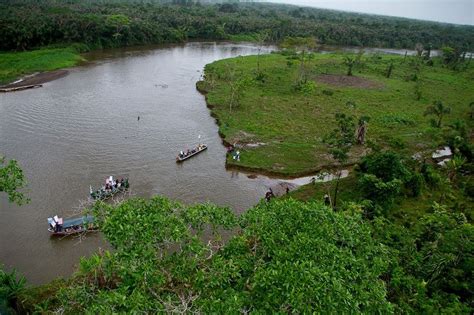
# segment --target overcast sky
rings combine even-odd
[[[404,17],[460,24],[467,24],[474,25],[474,0],[265,0],[269,2],[287,3],[348,11],[378,14]]]

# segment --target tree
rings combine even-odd
[[[233,108],[239,105],[241,97],[243,96],[244,88],[248,83],[248,78],[244,76],[240,75],[236,72],[235,68],[228,66],[227,69],[227,81],[229,85],[230,89],[229,106],[229,112],[232,112]]]
[[[427,107],[424,114],[425,116],[432,115],[436,116],[438,121],[432,120],[432,124],[438,128],[442,127],[441,126],[444,115],[448,114],[451,112],[451,108],[449,106],[445,106],[440,100],[437,100],[431,105]]]
[[[415,56],[420,57],[421,57],[424,49],[423,45],[421,43],[417,43],[415,46],[416,53],[417,55]]]
[[[270,35],[270,33],[267,29],[256,34],[256,40],[258,44],[257,59],[257,75],[259,75],[261,73],[260,68],[260,56],[262,48],[264,44],[268,39]]]
[[[455,183],[460,171],[466,163],[466,159],[459,155],[454,155],[453,158],[446,162],[446,164],[445,164],[448,176],[448,178],[450,182]]]
[[[432,45],[430,44],[428,44],[425,52],[423,55],[423,59],[426,60],[430,60],[431,56]]]
[[[327,144],[328,149],[334,160],[338,161],[339,170],[337,172],[335,190],[334,195],[333,208],[337,210],[337,197],[340,179],[342,175],[342,169],[340,169],[348,160],[348,153],[353,144],[354,140],[354,130],[355,126],[354,122],[354,118],[343,113],[338,113],[335,115],[337,126],[333,131],[326,135],[323,141]]]
[[[417,79],[415,83],[414,88],[415,99],[418,101],[422,98],[422,84],[421,80]]]
[[[354,66],[356,63],[356,58],[352,56],[345,56],[344,59],[344,63],[347,67],[348,68],[347,72],[347,76],[352,76],[352,70]]]
[[[16,160],[11,160],[6,163],[5,157],[0,156],[0,192],[5,192],[8,196],[10,202],[14,202],[20,205],[25,203],[29,201],[24,195],[23,193],[18,191],[20,189],[26,186],[26,180],[22,170],[19,166]]]
[[[286,37],[281,46],[284,48],[289,48],[294,49],[298,52],[300,52],[300,65],[298,78],[297,82],[307,83],[307,76],[305,68],[306,52],[315,48],[317,44],[315,37]]]
[[[112,29],[113,31],[113,35],[111,36],[117,40],[123,35],[122,33],[124,29],[128,27],[130,23],[130,19],[126,16],[121,14],[114,14],[116,15],[111,15],[107,17],[106,21],[106,25]]]
[[[16,307],[17,301],[17,297],[19,293],[25,286],[26,281],[24,277],[20,275],[14,270],[8,273],[3,270],[0,264],[0,313],[7,312],[4,314],[15,314],[12,309],[10,313],[10,309]]]
[[[434,203],[434,213],[425,215],[418,223],[415,228],[417,240],[417,245],[422,258],[419,263],[417,273],[425,279],[426,279],[428,288],[431,292],[436,292],[440,291],[447,295],[456,294],[456,298],[468,303],[472,301],[472,297],[474,293],[474,284],[472,281],[472,272],[474,265],[474,225],[467,223],[465,215],[447,210],[444,206]]]
[[[378,217],[373,220],[373,227],[372,234],[375,240],[383,244],[388,251],[389,263],[389,270],[381,277],[385,280],[389,293],[389,299],[396,307],[395,313],[414,314],[430,314],[435,313],[468,314],[472,313],[472,298],[474,287],[471,280],[472,276],[474,248],[474,232],[472,224],[467,223],[463,215],[446,209],[446,207],[435,203],[433,207],[433,213],[426,214],[417,219],[409,227],[396,223],[396,220]]]
[[[460,50],[452,47],[446,46],[442,48],[442,55],[443,63],[448,67],[454,70],[456,70],[458,66],[463,60],[461,59],[461,55],[462,55]]]
[[[404,183],[411,179],[411,172],[404,164],[400,156],[393,152],[388,151],[386,152],[376,152],[368,155],[358,164],[357,171],[358,180],[365,197],[385,209],[389,207],[400,193]]]
[[[387,68],[386,73],[386,77],[389,78],[390,78],[391,75],[394,67],[393,62],[392,60]]]

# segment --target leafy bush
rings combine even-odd
[[[398,179],[393,179],[389,181],[384,181],[380,178],[375,175],[371,174],[364,174],[359,178],[359,182],[366,198],[368,198],[373,201],[380,205],[388,206],[392,204],[394,200],[399,194],[401,190],[403,182]]]
[[[0,314],[6,313],[7,314],[11,312],[13,314],[12,308],[16,306],[17,297],[19,293],[25,286],[26,281],[24,277],[17,274],[15,270],[9,273],[0,268]]]
[[[400,156],[396,153],[389,151],[384,152],[380,152],[369,155],[363,158],[361,162],[358,166],[358,170],[363,173],[372,174],[384,181],[390,181],[396,179],[404,180],[410,175],[410,171],[408,169],[404,164]]]

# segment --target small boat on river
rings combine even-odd
[[[77,218],[66,219],[60,218],[56,214],[56,216],[48,218],[49,227],[48,230],[52,236],[66,236],[85,232],[89,231],[93,231],[97,230],[94,224],[94,217],[89,215]]]
[[[91,185],[90,190],[90,195],[92,199],[97,200],[104,200],[114,196],[116,194],[128,190],[130,185],[128,179],[114,180],[113,176],[109,176],[106,180],[105,184],[99,189],[94,191]]]
[[[176,159],[176,162],[182,162],[206,150],[207,149],[207,145],[203,144],[199,144],[197,147],[191,150],[187,150],[186,152],[182,151],[179,153]]]

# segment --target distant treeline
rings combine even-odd
[[[190,39],[204,39],[217,40],[228,39],[236,35],[251,35],[264,31],[268,32],[267,41],[277,42],[288,36],[313,36],[322,44],[400,48],[413,48],[418,43],[435,48],[446,46],[455,47],[465,51],[474,49],[474,27],[344,12],[311,8],[301,8],[296,6],[232,1],[160,0],[139,1],[135,0],[104,0],[100,1],[58,0],[35,1],[31,0],[2,0],[0,4],[0,50],[26,50],[53,44],[83,43],[93,48],[180,42]]]

